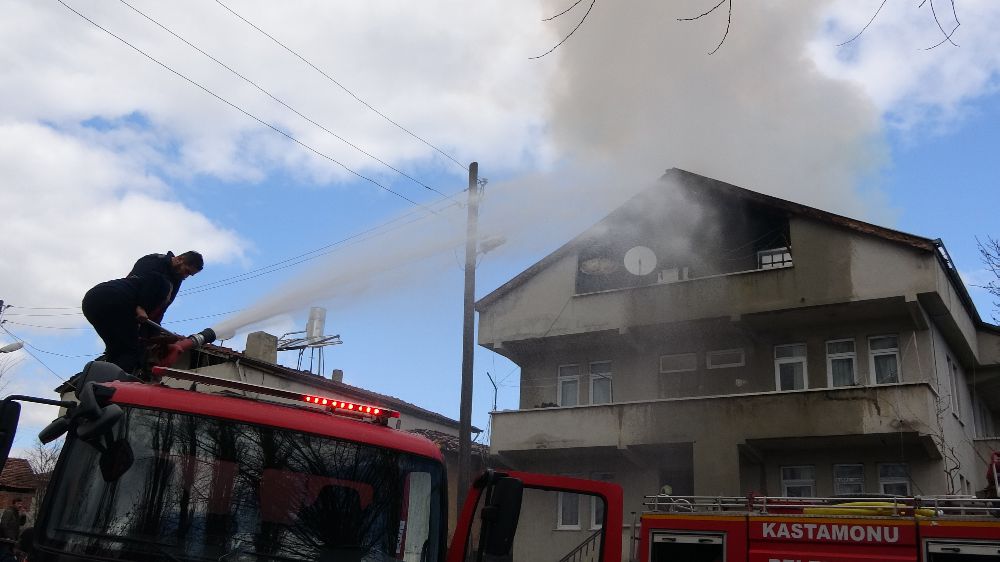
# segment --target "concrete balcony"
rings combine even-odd
[[[927,383],[903,383],[875,386],[640,401],[600,405],[493,412],[491,453],[513,466],[529,465],[562,456],[597,457],[617,456],[623,461],[641,464],[643,459],[659,459],[680,444],[693,444],[693,464],[703,481],[732,482],[733,472],[739,465],[739,448],[752,447],[761,450],[795,449],[803,446],[878,447],[878,436],[890,435],[918,451],[923,458],[936,459],[942,456],[932,437],[941,434],[936,422],[937,395]]]

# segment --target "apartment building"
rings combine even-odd
[[[970,494],[986,487],[985,460],[991,450],[1000,449],[1000,328],[982,321],[942,243],[769,196],[678,169],[671,169],[651,188],[634,197],[604,219],[478,301],[479,344],[513,360],[521,369],[519,410],[493,412],[490,453],[512,468],[611,479],[625,487],[625,511],[641,511],[642,496],[669,487],[675,494],[736,495],[752,492],[774,495]],[[537,506],[550,523],[528,529],[555,552],[569,549],[601,526],[601,509],[591,499],[564,495]]]

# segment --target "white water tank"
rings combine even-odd
[[[326,309],[321,307],[312,307],[311,306],[306,328],[306,337],[309,339],[316,339],[324,337]]]

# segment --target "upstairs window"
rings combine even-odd
[[[878,465],[880,493],[888,495],[901,496],[910,496],[910,482],[908,465],[905,463],[883,463]]]
[[[613,402],[612,367],[611,361],[602,361],[590,363],[590,390],[591,404],[604,404]]]
[[[776,389],[780,391],[802,390],[807,387],[806,344],[786,344],[774,346]]]
[[[558,405],[565,407],[578,405],[579,401],[579,365],[561,365],[558,370],[557,397]]]
[[[858,497],[864,494],[864,464],[836,464],[833,466],[834,484],[834,494],[839,496]]]
[[[898,336],[893,335],[869,337],[870,361],[870,367],[873,374],[875,384],[895,383],[900,382],[898,343]]]
[[[815,496],[815,467],[810,465],[802,466],[787,466],[781,467],[781,476],[782,494],[786,497],[806,497]]]
[[[858,384],[856,374],[856,363],[855,342],[852,338],[842,340],[835,340],[826,342],[827,354],[827,361],[828,383],[830,387],[852,386]]]
[[[758,251],[758,269],[771,269],[789,267],[793,265],[789,247],[780,247],[766,250]]]

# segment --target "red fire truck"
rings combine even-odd
[[[710,562],[723,561],[778,562],[1000,562],[1000,504],[996,500],[954,496],[930,498],[774,498],[755,496],[740,498],[679,497],[662,495],[646,497],[647,512],[642,515],[638,551],[643,562]]]
[[[0,403],[0,451],[5,462],[17,427],[21,401],[58,405],[66,412],[38,434],[43,443],[67,435],[33,528],[22,535],[20,546],[31,562],[106,560],[185,562],[219,561],[366,561],[455,562],[510,555],[524,491],[541,490],[587,493],[602,498],[605,521],[612,528],[621,529],[621,490],[614,484],[524,473],[484,473],[470,492],[449,553],[447,545],[447,478],[440,448],[424,438],[392,427],[400,414],[384,408],[209,377],[194,372],[162,368],[154,369],[155,376],[183,382],[185,389],[135,380],[110,363],[94,361],[72,380],[78,402],[11,395]],[[600,558],[608,561],[621,558],[621,535],[599,540]]]
[[[215,378],[188,371],[160,368],[156,376],[183,382],[184,388],[133,380],[112,364],[92,361],[74,381],[77,402],[13,395],[0,402],[0,453],[5,461],[16,431],[21,401],[60,405],[65,412],[38,435],[43,442],[67,436],[32,530],[23,534],[20,546],[33,562],[119,560],[139,562],[348,561],[466,562],[485,560],[603,562],[789,562],[859,562],[863,561],[1000,562],[1000,503],[970,498],[717,498],[650,496],[633,544],[623,552],[622,490],[612,483],[520,472],[486,472],[476,480],[459,517],[450,549],[447,544],[447,481],[441,451],[427,439],[392,428],[399,414],[379,407]],[[574,533],[551,533],[551,516],[557,503],[537,500],[544,491],[591,496],[595,519],[601,522],[580,544],[555,545]],[[531,511],[545,513],[542,525],[524,518]],[[995,456],[990,475],[995,478],[1000,458]]]

